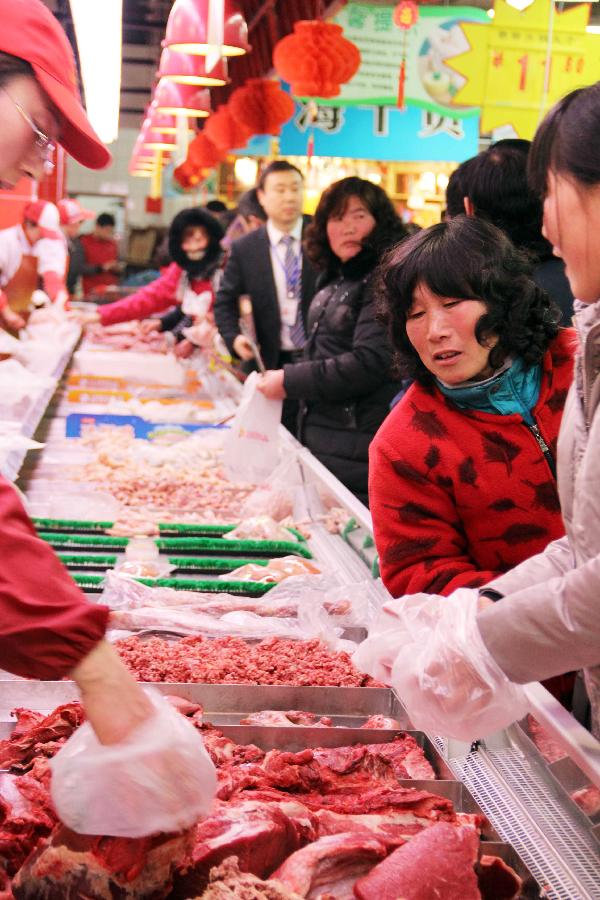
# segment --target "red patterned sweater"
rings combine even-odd
[[[544,549],[549,542],[564,535],[555,478],[533,432],[518,414],[503,415],[457,409],[438,389],[414,384],[386,419],[370,446],[369,498],[382,577],[387,590],[395,597],[418,592],[448,594],[460,587],[478,587]],[[540,395],[532,414],[545,441],[556,459],[556,444],[567,390],[571,384],[576,337],[573,329],[562,329],[544,356]]]

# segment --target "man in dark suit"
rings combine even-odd
[[[283,159],[269,164],[262,173],[257,186],[257,197],[267,216],[267,224],[246,235],[233,243],[215,303],[215,318],[218,329],[232,355],[246,361],[253,359],[250,343],[239,331],[239,299],[243,294],[251,297],[257,340],[266,369],[274,369],[300,358],[306,338],[305,330],[306,314],[315,291],[315,272],[302,251],[302,235],[304,224],[302,213],[303,177],[297,168]],[[295,412],[290,403],[285,403],[281,421],[291,430],[295,432]]]

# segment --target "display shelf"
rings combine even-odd
[[[21,426],[21,434],[28,438],[33,438],[57,391],[61,379],[69,363],[76,346],[80,339],[81,335],[80,329],[67,344],[51,376],[57,382],[43,392],[28,412]],[[19,474],[28,450],[14,450],[6,455],[0,462],[0,471],[4,477],[11,481],[15,481]]]

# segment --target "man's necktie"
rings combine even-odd
[[[287,296],[298,301],[295,321],[290,327],[290,338],[295,347],[301,349],[307,340],[302,317],[301,302],[301,266],[293,248],[293,238],[289,235],[284,235],[279,242],[285,247],[284,266]]]

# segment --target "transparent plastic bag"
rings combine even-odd
[[[249,581],[259,583],[272,583],[276,584],[293,577],[307,577],[320,574],[321,570],[312,562],[304,558],[293,555],[271,559],[266,566],[250,563],[219,576],[219,580],[226,580]]]
[[[380,618],[352,658],[356,667],[389,684],[397,691],[415,727],[430,732],[467,741],[482,737],[523,717],[527,710],[526,696],[522,687],[509,681],[487,650],[477,626],[478,591],[460,588],[448,597],[423,594],[412,595],[385,603]]]
[[[285,457],[271,473],[268,482],[257,488],[243,501],[240,511],[240,519],[244,519],[261,516],[269,516],[278,523],[289,517],[296,518],[295,513],[297,508],[300,504],[300,497],[304,492],[301,468],[295,452],[290,452],[287,447]]]
[[[245,519],[235,528],[231,531],[223,535],[224,539],[231,540],[242,540],[246,539],[259,540],[289,541],[294,539],[289,530],[281,525],[268,515],[257,515]]]
[[[101,745],[88,722],[84,723],[65,744],[50,763],[52,771],[51,791],[54,804],[60,819],[70,828],[78,833],[136,838],[159,832],[177,832],[189,827],[209,810],[216,790],[216,774],[214,766],[204,747],[201,736],[192,724],[157,693],[148,692],[156,713],[119,744]]]
[[[223,462],[227,477],[232,481],[259,484],[271,476],[279,461],[279,427],[281,416],[282,401],[269,399],[263,396],[257,389],[258,374],[253,371],[245,382],[241,401],[224,443]]]

